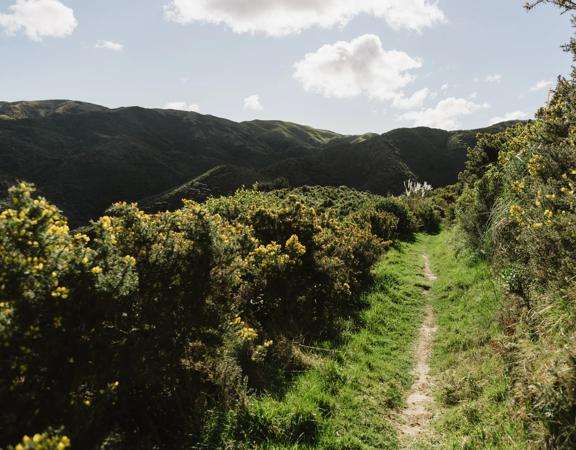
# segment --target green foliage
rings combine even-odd
[[[407,235],[413,232],[417,229],[417,225],[415,215],[405,200],[398,198],[384,198],[377,201],[373,206],[376,211],[390,213],[397,217],[399,221],[398,226],[398,233],[401,235]]]
[[[508,290],[509,301],[502,314],[502,321],[511,341],[508,356],[516,385],[517,401],[525,408],[533,439],[543,445],[555,447],[573,447],[576,443],[576,398],[573,394],[576,388],[576,370],[573,362],[576,320],[573,310],[576,273],[576,129],[576,83],[572,80],[560,80],[548,105],[539,111],[536,122],[515,127],[501,134],[480,139],[478,146],[473,150],[467,172],[463,176],[464,190],[457,207],[460,228],[471,245],[489,257],[499,271]]]
[[[400,244],[400,249],[391,250],[374,268],[375,280],[373,289],[365,295],[366,306],[357,325],[352,323],[343,343],[335,346],[328,342],[321,348],[300,347],[314,362],[310,370],[299,376],[282,397],[267,395],[250,399],[243,414],[230,416],[224,441],[228,448],[247,449],[260,448],[329,449],[392,449],[398,446],[395,430],[389,420],[389,411],[402,406],[404,391],[411,385],[412,343],[417,334],[421,319],[423,298],[421,284],[422,245],[419,237],[417,245]]]
[[[435,338],[432,362],[437,410],[433,426],[438,437],[434,442],[438,448],[453,448],[476,449],[481,448],[504,449],[524,449],[531,448],[525,431],[524,418],[514,402],[513,381],[508,370],[503,340],[504,332],[496,319],[504,305],[504,297],[500,288],[494,281],[489,265],[461,247],[455,232],[445,232],[437,237],[424,237],[434,271],[439,276],[429,293],[435,311],[438,330]]]
[[[242,190],[233,196],[212,199],[203,205],[187,201],[180,210],[148,215],[132,204],[118,203],[82,233],[71,232],[64,216],[45,199],[36,197],[32,186],[23,183],[9,190],[8,206],[0,214],[0,378],[0,404],[11,406],[0,410],[0,445],[16,440],[20,431],[64,425],[80,449],[97,444],[109,449],[193,446],[202,435],[211,445],[217,441],[227,410],[242,414],[248,388],[275,390],[306,363],[294,343],[309,344],[341,337],[345,321],[356,316],[365,304],[359,294],[372,282],[371,267],[394,238],[418,227],[418,204],[340,189],[316,188],[266,193]],[[296,429],[311,427],[313,423],[306,414],[293,417]]]
[[[63,435],[61,430],[55,431],[49,428],[47,432],[41,433],[36,433],[31,437],[27,435],[23,436],[22,441],[14,446],[8,446],[8,450],[65,450],[71,447],[71,440],[65,435]]]
[[[202,202],[210,196],[231,195],[239,188],[257,185],[264,190],[303,185],[347,186],[383,195],[402,193],[405,179],[417,177],[437,187],[456,182],[466,158],[466,148],[474,143],[476,132],[457,131],[451,132],[425,128],[397,130],[381,135],[348,136],[295,124],[277,121],[255,121],[238,123],[208,115],[191,112],[139,108],[135,107],[110,109],[101,106],[66,100],[0,103],[0,132],[3,144],[0,148],[0,161],[4,161],[0,181],[1,190],[21,179],[32,182],[64,211],[72,227],[82,226],[101,215],[114,201],[138,202],[142,209],[151,212],[179,209],[183,198]],[[490,126],[487,132],[498,129]]]

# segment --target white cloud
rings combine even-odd
[[[175,102],[170,102],[164,105],[163,109],[168,109],[185,111],[192,112],[199,112],[200,108],[198,104],[194,104],[181,101],[173,101]]]
[[[450,85],[447,83],[446,83],[442,85],[440,89],[442,91],[447,91],[449,89]]]
[[[264,109],[261,103],[259,95],[252,95],[244,99],[244,109],[254,111],[261,111]]]
[[[515,111],[504,114],[504,116],[500,116],[494,117],[490,120],[490,125],[496,124],[502,122],[513,120],[525,120],[529,118],[530,118],[530,114],[522,111],[517,110],[519,111]]]
[[[430,89],[424,88],[407,97],[402,94],[395,97],[392,102],[392,106],[398,109],[403,109],[408,110],[416,108],[421,108],[427,98],[431,97]]]
[[[502,79],[502,75],[500,74],[487,74],[484,80],[487,82],[491,82],[493,83],[500,82]]]
[[[400,116],[400,120],[410,121],[415,126],[425,126],[450,130],[456,129],[460,127],[460,117],[472,114],[477,111],[484,108],[489,108],[488,104],[481,104],[475,103],[467,99],[451,97],[440,101],[434,108],[425,109],[418,111],[412,111],[405,113]]]
[[[172,0],[165,7],[165,15],[167,19],[179,23],[205,22],[215,24],[225,24],[237,33],[262,33],[274,36],[283,36],[297,33],[313,27],[329,28],[346,26],[355,16],[366,14],[384,19],[392,29],[406,29],[416,31],[447,21],[446,17],[438,5],[438,0],[266,0]]]
[[[534,84],[530,89],[531,92],[536,92],[538,91],[552,88],[554,82],[550,81],[542,80]]]
[[[304,59],[294,65],[294,78],[301,83],[306,91],[320,94],[327,98],[351,98],[364,95],[372,99],[392,102],[395,107],[419,107],[430,92],[425,88],[407,98],[402,90],[416,78],[410,71],[421,67],[423,63],[403,52],[394,50],[388,51],[384,50],[380,38],[374,35],[366,34],[349,42],[341,41],[331,45],[325,45],[315,52],[305,55]]]
[[[0,14],[0,27],[3,27],[8,34],[13,35],[21,30],[25,33],[27,37],[35,41],[41,41],[47,37],[62,38],[72,34],[78,24],[74,15],[74,11],[57,0],[16,0],[16,2],[8,8],[9,12],[6,14]]]
[[[119,52],[123,51],[124,47],[123,44],[118,43],[110,41],[100,40],[94,46],[94,48],[99,49],[104,49]]]

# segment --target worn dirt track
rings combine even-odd
[[[433,339],[436,329],[434,313],[432,304],[428,301],[425,307],[425,317],[416,343],[415,354],[415,365],[413,371],[414,382],[408,394],[406,408],[399,413],[396,420],[401,446],[407,449],[424,437],[428,430],[432,417],[430,407],[432,400],[430,373],[430,363]],[[423,255],[424,263],[424,275],[429,284],[433,283],[437,278],[430,268],[430,263],[428,255]],[[428,294],[427,288],[424,295]]]

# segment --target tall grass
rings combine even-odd
[[[433,271],[440,276],[430,292],[437,319],[438,329],[433,349],[432,371],[436,382],[434,387],[437,412],[434,427],[435,431],[432,446],[443,448],[466,449],[527,449],[532,447],[527,440],[521,412],[515,409],[513,402],[513,382],[507,369],[503,327],[500,318],[503,296],[488,264],[462,250],[456,251],[460,247],[453,232],[446,232],[437,237],[426,237],[425,241],[430,253]]]

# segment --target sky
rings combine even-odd
[[[235,120],[270,119],[291,121],[347,134],[380,133],[399,127],[426,126],[448,129],[477,129],[502,120],[530,118],[546,101],[558,75],[568,75],[573,60],[559,48],[572,34],[569,17],[548,6],[527,13],[521,0],[97,0],[0,0],[0,101],[67,99],[86,101],[110,107],[134,106],[191,110]]]

